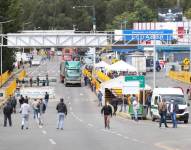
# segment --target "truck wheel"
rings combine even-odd
[[[151,119],[153,122],[157,119],[156,118],[155,119],[152,113],[151,114]]]
[[[188,122],[188,120],[184,120],[184,123],[187,124]]]

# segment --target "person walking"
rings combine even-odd
[[[45,97],[44,97],[46,108],[47,108],[48,103],[49,99],[49,95],[48,92],[45,92]]]
[[[64,126],[64,119],[67,115],[67,107],[65,103],[64,104],[64,100],[65,99],[61,98],[59,103],[57,104],[56,109],[58,113],[58,116],[57,129],[61,128],[59,129],[63,130]]]
[[[23,130],[25,126],[27,130],[28,128],[29,114],[30,110],[30,106],[26,100],[23,101],[25,102],[21,105],[20,112],[22,116],[22,122],[21,129]]]
[[[45,113],[46,109],[46,107],[42,99],[40,99],[37,106],[38,110],[38,120],[39,126],[42,126],[43,124],[43,114]]]
[[[134,118],[135,121],[138,121],[138,115],[139,103],[136,97],[134,96],[135,97],[133,103],[132,102],[133,106]]]
[[[98,106],[102,106],[102,99],[103,95],[99,89],[98,96],[99,103]]]
[[[32,77],[31,76],[29,80],[30,83],[30,87],[32,87],[32,83],[33,83]]]
[[[20,108],[21,106],[24,102],[24,98],[21,94],[20,100],[19,98]]]
[[[109,104],[109,102],[107,102],[105,106],[103,106],[101,110],[101,114],[104,114],[104,118],[105,130],[106,128],[110,129],[110,115],[112,118],[112,108]]]
[[[33,117],[34,119],[38,119],[38,103],[37,99],[34,99],[33,104],[32,102],[33,113]]]
[[[4,127],[8,126],[7,125],[7,121],[8,119],[9,123],[10,128],[12,125],[12,121],[11,116],[13,112],[13,110],[12,106],[10,102],[7,102],[4,108],[3,107],[4,119]]]
[[[176,115],[176,111],[178,110],[178,106],[172,99],[171,102],[168,107],[168,110],[170,113],[173,125],[173,128],[177,128],[177,124]]]
[[[158,107],[158,109],[160,117],[159,127],[161,127],[162,123],[164,123],[166,128],[168,128],[166,121],[167,109],[167,105],[164,99],[162,99],[159,104]]]
[[[87,86],[88,80],[88,78],[85,74],[84,78],[84,82],[85,86]]]
[[[39,82],[40,82],[39,76],[38,75],[36,79],[37,81],[37,86],[39,86]]]
[[[49,82],[48,73],[46,76],[46,80],[47,86],[49,86]]]
[[[11,102],[11,104],[13,108],[13,112],[16,113],[16,112],[17,98],[16,100],[15,96],[13,96]]]

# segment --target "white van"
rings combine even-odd
[[[168,108],[168,106],[172,99],[175,103],[179,104],[178,105],[178,111],[176,112],[177,120],[182,121],[184,121],[184,123],[188,123],[189,116],[189,112],[187,107],[189,106],[186,101],[184,95],[184,94],[181,88],[155,88],[153,91],[151,101],[151,113],[152,121],[156,121],[155,120],[160,118],[160,116],[158,110],[158,105],[159,103],[162,99],[166,101]],[[167,119],[171,119],[169,114],[167,111]]]

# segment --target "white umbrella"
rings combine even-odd
[[[108,70],[115,71],[123,71],[136,72],[137,70],[135,67],[121,60],[113,64],[108,67]]]
[[[100,62],[95,64],[95,68],[107,68],[111,65],[108,64],[104,61],[100,61]]]

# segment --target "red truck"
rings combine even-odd
[[[60,65],[60,80],[63,84],[64,82],[65,76],[64,72],[65,66],[65,62],[68,61],[74,61],[72,60],[76,61],[79,59],[76,59],[78,54],[78,52],[76,48],[63,48],[62,51],[62,61]]]

